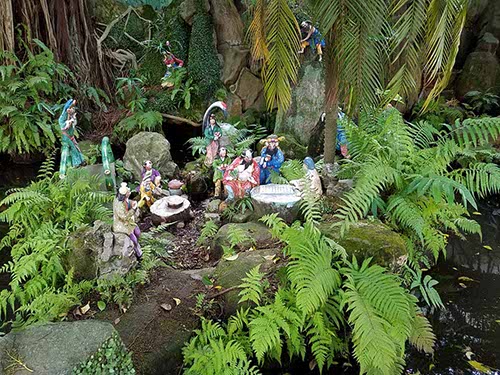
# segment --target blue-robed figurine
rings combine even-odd
[[[58,121],[62,134],[62,138],[63,154],[64,156],[64,149],[67,148],[69,152],[71,159],[71,164],[74,168],[84,164],[84,158],[74,135],[77,122],[75,105],[77,100],[71,99],[66,102]]]
[[[279,146],[278,137],[275,135],[271,135],[267,141],[266,139],[266,146],[262,149],[261,153],[260,166],[260,185],[270,184],[271,171],[277,172],[279,175],[280,168],[284,161],[284,156],[283,152],[279,149],[278,144]]]

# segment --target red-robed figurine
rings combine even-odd
[[[260,169],[258,163],[253,159],[252,150],[246,150],[241,156],[236,158],[226,169],[224,174],[223,183],[228,195],[226,202],[232,201],[236,198],[242,198],[255,186],[259,185],[260,175]]]

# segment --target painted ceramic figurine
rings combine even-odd
[[[166,49],[163,53],[164,59],[163,61],[167,68],[166,72],[163,78],[164,80],[168,78],[172,75],[172,71],[175,69],[182,68],[184,64],[183,60],[180,59],[175,56],[170,50]],[[166,81],[165,80],[162,84],[163,87],[167,86],[168,87],[174,86],[173,85],[173,83]],[[168,48],[170,47],[170,43],[167,40],[166,45],[167,49]]]
[[[252,151],[247,149],[242,155],[236,158],[226,169],[224,174],[223,183],[228,196],[226,202],[232,201],[236,198],[242,198],[255,186],[259,185],[260,171],[259,165],[257,163],[253,158]]]
[[[315,168],[315,163],[311,157],[306,157],[303,162],[303,166],[306,170],[306,174],[303,179],[295,180],[290,181],[290,185],[291,184],[301,191],[304,190],[305,184],[309,184],[310,188],[314,195],[318,196],[318,197],[322,195],[323,191],[320,177],[318,172]]]
[[[113,204],[113,232],[127,234],[134,245],[134,252],[139,262],[142,257],[142,252],[138,240],[141,234],[140,230],[136,223],[136,218],[138,211],[138,207],[137,202],[129,199],[130,195],[130,190],[125,182],[123,182],[120,187],[116,198]]]
[[[149,208],[153,204],[155,200],[153,194],[156,193],[156,195],[160,195],[159,189],[161,189],[161,175],[156,169],[152,168],[152,162],[148,159],[144,164],[144,166],[141,175],[142,180],[138,188],[141,196],[138,206],[141,207],[146,203]]]
[[[224,173],[229,163],[227,155],[227,151],[225,147],[220,147],[218,157],[213,163],[214,172],[213,181],[215,185],[215,192],[214,196],[217,198],[222,198],[222,193],[223,191],[222,186],[222,182],[224,175]]]
[[[319,56],[319,61],[322,61],[322,47],[325,47],[325,41],[320,32],[314,27],[310,21],[305,21],[301,23],[301,31],[307,35],[301,40],[301,49],[298,53],[304,53],[305,47],[309,46],[316,51]]]
[[[270,183],[271,173],[273,171],[279,174],[281,166],[284,161],[284,155],[279,146],[279,141],[277,135],[271,135],[266,141],[266,146],[262,148],[261,154],[261,158],[259,163],[260,169],[260,184],[262,185]]]
[[[217,123],[215,116],[212,112],[216,109],[220,109],[226,117],[227,115],[227,105],[221,101],[213,102],[206,111],[203,118],[203,133],[205,138],[207,142],[206,151],[206,155],[204,163],[206,166],[211,167],[214,160],[217,156],[220,144],[220,139],[222,135],[222,132],[220,127]]]
[[[71,159],[71,166],[76,167],[85,164],[83,155],[79,147],[74,134],[77,123],[75,104],[76,106],[76,100],[71,99],[68,100],[63,109],[62,113],[59,118],[59,125],[62,132],[62,143],[64,148],[65,144],[68,148]]]

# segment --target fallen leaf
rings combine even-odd
[[[216,288],[214,289],[218,289],[218,290],[222,289],[222,286],[218,285],[214,287]]]
[[[207,286],[212,285],[213,285],[213,283],[207,276],[203,276],[202,279],[202,283]]]
[[[472,360],[468,361],[468,362],[472,367],[481,372],[486,374],[490,374],[492,373],[491,369],[487,366],[479,362]]]
[[[494,321],[500,324],[500,320],[496,320]]]
[[[172,310],[172,306],[169,304],[162,304],[160,305],[165,311],[169,311]]]
[[[455,267],[453,267],[453,270],[457,271],[459,270]]]
[[[114,320],[114,324],[116,325],[121,322],[119,321],[121,320],[119,317]]]
[[[463,288],[467,288],[467,286],[465,284],[461,283],[458,284]]]
[[[224,258],[229,261],[233,261],[237,259],[238,257],[238,253],[232,256]]]
[[[491,251],[493,250],[491,246],[487,245],[483,245],[483,249],[484,248]]]
[[[473,279],[465,276],[460,276],[459,278],[458,276],[458,281],[467,282],[473,282],[477,281]]]
[[[424,272],[429,270],[426,268],[422,268],[421,271]]]
[[[177,298],[173,298],[174,302],[175,300],[176,305],[179,305],[181,302],[181,300]]]
[[[90,306],[88,302],[86,305],[80,308],[80,309],[82,313],[82,314],[86,314],[90,309]]]
[[[105,310],[106,306],[106,303],[103,301],[98,301],[97,304],[98,307],[100,311],[101,311]]]
[[[471,357],[475,355],[474,354],[472,351],[467,351],[465,354],[465,355],[469,361],[470,360],[473,358]]]
[[[481,216],[482,214],[481,213],[476,211],[477,212],[473,212],[473,215]]]
[[[271,260],[270,261],[274,259],[275,255],[267,255],[263,257],[267,260]]]

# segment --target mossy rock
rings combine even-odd
[[[319,225],[320,231],[326,236],[338,242],[346,251],[350,259],[354,256],[360,261],[367,258],[372,257],[374,262],[385,267],[394,268],[398,263],[399,258],[407,254],[405,242],[402,237],[387,226],[379,221],[370,221],[364,220],[351,225],[349,231],[344,238],[340,239],[340,234],[337,228],[332,228],[332,222],[324,222]]]
[[[229,246],[230,242],[228,237],[228,233],[231,228],[234,227],[241,229],[249,239],[237,244],[234,250],[240,252],[247,250],[253,246],[257,249],[269,248],[273,241],[271,234],[268,228],[264,225],[260,223],[250,222],[245,223],[237,223],[227,224],[221,227],[215,236],[212,242],[210,258],[216,260],[221,258],[223,254],[223,246]],[[250,239],[251,237],[255,242],[255,246]]]
[[[270,256],[277,254],[275,249],[264,249],[262,250],[250,251],[244,252],[239,254],[238,258],[232,261],[222,260],[217,266],[213,276],[216,278],[218,286],[219,284],[224,289],[238,286],[242,284],[242,280],[251,269],[259,265],[260,266],[259,271],[265,273],[275,266]],[[227,317],[237,312],[240,291],[237,289],[224,294],[224,315]]]

